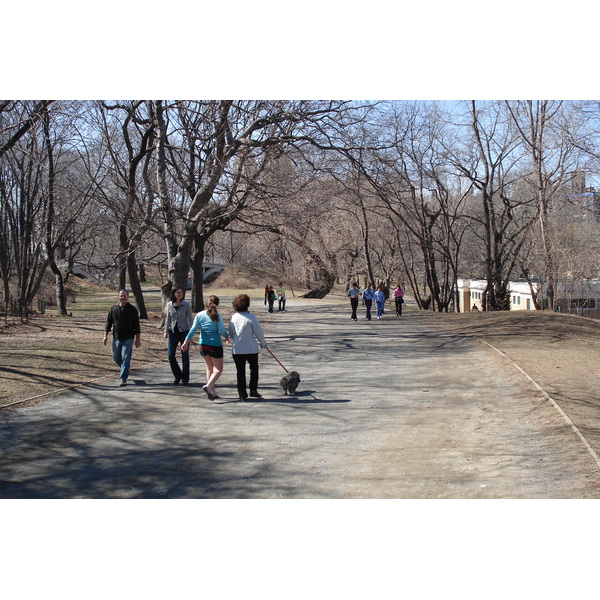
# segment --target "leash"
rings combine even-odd
[[[267,350],[271,355],[287,373],[289,373],[288,369],[286,369],[284,365],[280,362],[270,349],[267,346]]]

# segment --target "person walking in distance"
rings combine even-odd
[[[269,286],[268,294],[267,295],[268,307],[268,311],[269,313],[273,313],[274,303],[276,299],[276,295],[273,286]]]
[[[375,292],[372,287],[371,282],[367,282],[367,287],[363,290],[362,295],[362,303],[366,309],[366,319],[370,321],[371,319],[371,309],[373,301],[375,298]]]
[[[232,354],[236,367],[238,396],[240,400],[246,401],[248,397],[246,374],[246,362],[250,368],[250,391],[249,396],[255,398],[262,398],[258,391],[259,367],[258,359],[259,347],[257,341],[260,342],[260,347],[266,349],[267,345],[262,329],[255,315],[249,312],[250,302],[249,295],[241,294],[234,299],[232,303],[235,312],[229,321],[228,330],[232,340]]]
[[[276,293],[278,301],[278,312],[285,312],[286,298],[285,294],[285,290],[281,281],[279,284],[279,286],[276,290]]]
[[[114,304],[108,312],[103,343],[106,347],[109,333],[112,329],[113,336],[112,347],[112,356],[114,361],[120,369],[120,387],[126,386],[129,373],[134,342],[137,349],[141,346],[141,333],[138,309],[128,302],[129,296],[128,291],[123,289],[118,292],[118,303]]]
[[[404,292],[398,284],[394,290],[394,295],[396,311],[396,316],[402,316],[402,306],[404,302]]]
[[[173,384],[177,385],[181,382],[184,386],[188,385],[190,374],[190,366],[189,351],[181,351],[181,367],[179,366],[176,355],[177,347],[184,342],[188,332],[192,325],[194,319],[191,306],[188,302],[184,300],[184,291],[181,287],[175,286],[171,289],[170,299],[165,308],[166,314],[164,333],[164,337],[168,339],[167,352],[169,361],[174,378]]]
[[[223,371],[223,348],[221,338],[229,341],[229,336],[224,324],[223,319],[217,308],[220,302],[217,296],[211,295],[206,304],[206,309],[197,314],[182,346],[182,351],[188,351],[189,344],[197,330],[200,330],[199,338],[200,354],[203,358],[206,366],[206,373],[207,383],[202,387],[211,401],[218,397],[215,386]]]
[[[357,310],[359,301],[360,291],[357,283],[353,281],[352,286],[348,291],[346,295],[350,298],[351,312],[351,320],[357,321]]]
[[[381,283],[375,293],[376,311],[377,319],[382,319],[384,312],[385,296],[384,287]]]

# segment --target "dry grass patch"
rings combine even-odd
[[[111,357],[110,345],[104,346],[102,340],[104,333],[105,317],[84,317],[62,318],[50,316],[33,318],[28,324],[12,325],[0,331],[0,406],[19,400],[55,391],[100,378],[118,376],[117,368]],[[165,343],[162,330],[158,328],[161,315],[155,314],[147,321],[142,321],[142,347],[133,351],[132,369],[142,368],[165,358]]]

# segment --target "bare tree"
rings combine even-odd
[[[221,101],[172,103],[166,115],[162,102],[154,102],[158,150],[158,186],[164,218],[169,266],[169,281],[163,289],[166,298],[172,285],[185,286],[190,265],[194,267],[194,310],[202,307],[202,269],[204,246],[215,231],[222,230],[237,219],[259,193],[265,168],[285,148],[313,144],[328,148],[333,146],[330,136],[335,128],[329,126],[339,121],[348,110],[348,103],[329,101]],[[173,197],[165,183],[167,165],[179,187],[186,196],[186,201],[178,215]]]
[[[340,207],[344,202],[339,184],[329,176],[319,176],[312,165],[305,170],[299,186],[295,193],[290,192],[284,202],[272,203],[269,211],[265,212],[263,226],[266,231],[281,237],[297,247],[303,259],[304,286],[308,291],[302,296],[308,298],[323,298],[331,291],[337,280],[338,274],[338,257],[348,245],[349,235],[340,216]]]
[[[152,222],[155,206],[150,196],[152,190],[144,189],[142,172],[149,153],[154,149],[154,123],[148,111],[148,103],[140,100],[121,102],[96,102],[99,117],[98,124],[101,130],[102,140],[112,160],[112,176],[114,184],[119,193],[117,197],[111,197],[105,193],[105,202],[113,214],[119,242],[120,256],[119,288],[125,288],[127,274],[142,320],[148,317],[138,272],[137,253]]]
[[[44,172],[45,148],[38,119],[25,132],[6,149],[2,158],[2,168],[0,188],[3,218],[2,225],[5,230],[2,237],[7,241],[10,248],[9,257],[14,266],[16,293],[21,304],[30,304],[37,292],[48,263],[44,258],[43,237],[43,207],[41,195],[46,182]],[[30,111],[25,103],[18,103],[13,108],[16,112],[12,116],[15,122],[22,122]],[[9,283],[5,280],[5,294]]]
[[[443,124],[433,109],[421,103],[410,102],[389,104],[381,117],[379,146],[368,153],[359,151],[351,158],[367,179],[379,198],[379,206],[369,209],[387,218],[395,229],[394,241],[395,255],[401,264],[420,308],[432,307],[436,310],[447,311],[452,301],[458,266],[460,245],[465,226],[461,216],[461,208],[464,197],[451,189],[442,141]]]
[[[530,173],[525,179],[536,199],[538,207],[538,226],[543,252],[543,266],[536,274],[546,283],[549,306],[553,311],[556,307],[556,291],[558,274],[557,261],[557,251],[550,229],[549,217],[553,206],[557,198],[563,199],[565,184],[571,179],[576,168],[576,155],[568,136],[563,135],[564,114],[562,101],[530,100],[506,103],[518,131],[529,153],[531,164]]]
[[[468,106],[467,118],[460,126],[471,134],[458,139],[456,144],[446,144],[448,160],[461,177],[466,179],[478,193],[482,209],[480,234],[485,254],[485,276],[488,283],[483,295],[483,310],[509,310],[510,303],[509,283],[528,233],[537,216],[535,201],[529,197],[524,198],[514,193],[515,185],[523,175],[523,150],[521,140],[510,116],[502,103],[491,102],[478,106],[477,102],[471,101]]]
[[[53,101],[49,100],[43,100],[39,101],[34,104],[24,101],[18,101],[0,100],[0,134],[2,137],[0,144],[0,159],[8,151],[15,146],[20,139],[42,118]],[[8,122],[3,119],[3,114],[10,114],[11,117]],[[23,105],[24,111],[16,109],[19,104]],[[16,112],[20,116],[16,119],[12,118]]]
[[[9,251],[3,251],[3,256],[9,256],[15,268],[17,293],[21,302],[29,304],[39,289],[46,270],[50,267],[56,278],[56,297],[60,314],[67,315],[63,274],[59,267],[56,255],[58,250],[63,247],[89,198],[85,193],[70,194],[64,180],[65,171],[72,162],[78,160],[78,155],[72,151],[77,135],[74,123],[76,112],[67,102],[56,102],[49,106],[42,106],[40,116],[4,154],[0,171],[0,193],[2,200],[2,236]],[[5,295],[8,294],[8,268],[2,267],[5,280]],[[15,115],[16,121],[22,119],[21,115]]]
[[[72,267],[80,245],[93,234],[97,217],[91,221],[87,219],[82,219],[102,183],[104,168],[101,160],[84,155],[85,141],[81,136],[80,129],[83,116],[81,112],[84,107],[78,103],[62,101],[53,105],[50,110],[45,110],[42,118],[44,143],[46,147],[47,184],[42,195],[44,231],[44,250],[48,265],[55,278],[56,300],[59,312],[63,316],[67,315],[65,283]]]

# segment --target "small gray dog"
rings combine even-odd
[[[301,380],[299,374],[295,371],[291,371],[280,380],[280,385],[283,391],[284,391],[284,395],[288,395],[288,391],[290,395],[294,395],[297,387]]]

